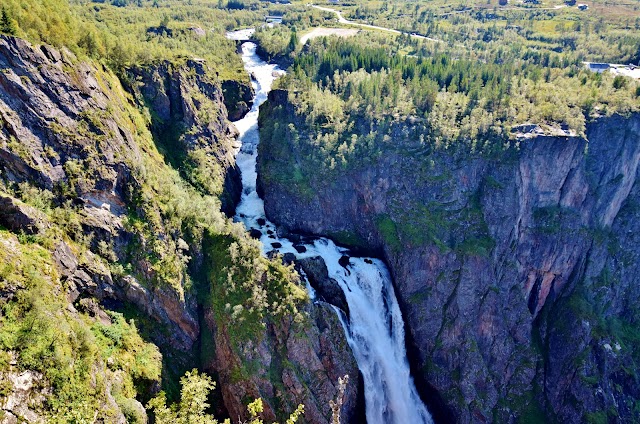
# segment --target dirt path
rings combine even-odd
[[[316,28],[302,36],[300,39],[300,42],[303,46],[307,41],[307,40],[319,37],[332,35],[342,37],[347,37],[352,36],[358,33],[360,31],[357,29],[333,28]]]

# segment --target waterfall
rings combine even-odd
[[[321,256],[325,261],[330,277],[336,280],[345,294],[350,314],[348,323],[340,310],[336,309],[364,380],[366,415],[368,424],[387,423],[406,424],[432,423],[432,419],[417,392],[411,376],[405,349],[403,319],[393,289],[389,273],[384,263],[378,259],[350,257],[348,266],[340,265],[339,260],[348,251],[337,246],[330,240],[321,238],[305,245],[306,251],[300,254],[287,238],[278,237],[275,225],[266,220],[263,201],[256,192],[256,170],[257,146],[259,142],[258,121],[259,106],[265,101],[275,78],[284,72],[273,65],[265,63],[256,54],[256,47],[254,43],[247,42],[242,45],[242,58],[246,69],[252,77],[256,95],[250,112],[235,124],[239,131],[241,144],[236,159],[242,175],[243,192],[235,219],[244,223],[247,229],[260,230],[264,253],[275,249],[271,243],[280,243],[276,250],[282,253],[292,253],[298,258]]]

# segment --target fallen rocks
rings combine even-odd
[[[293,245],[294,249],[299,253],[304,253],[308,250],[307,249],[304,245],[299,245],[295,244],[297,245]]]

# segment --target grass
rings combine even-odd
[[[467,255],[480,256],[485,257],[489,257],[490,254],[496,243],[491,237],[486,236],[475,238],[476,237],[465,238],[464,241],[456,246],[456,250],[462,254]]]
[[[586,423],[591,424],[605,424],[609,423],[609,420],[607,412],[603,411],[599,411],[597,412],[589,413],[585,414],[584,418]]]
[[[344,231],[334,232],[328,234],[329,238],[333,240],[338,244],[350,247],[368,248],[368,242],[358,234],[352,231],[348,231]]]
[[[557,206],[547,206],[545,207],[534,208],[532,215],[537,229],[546,234],[556,234],[561,228],[561,219],[564,212],[564,208]]]
[[[398,230],[395,222],[387,215],[380,215],[376,218],[375,222],[379,232],[384,242],[392,251],[397,252],[402,249],[402,245],[400,239],[398,235]]]

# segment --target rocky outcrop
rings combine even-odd
[[[114,279],[108,267],[104,265],[103,261],[90,251],[84,252],[80,259],[67,244],[61,241],[53,250],[53,258],[59,269],[62,282],[66,285],[67,298],[70,303],[85,303],[94,299],[100,302],[106,302],[118,300],[133,304],[137,309],[157,321],[169,326],[172,330],[172,336],[165,341],[175,349],[188,352],[198,339],[200,330],[198,321],[195,315],[196,305],[192,302],[186,303],[175,290],[159,287],[148,288],[140,284],[135,277],[128,275]],[[100,310],[93,309],[95,315],[100,315]]]
[[[338,395],[338,379],[347,375],[351,376],[344,395],[344,403],[341,410],[343,422],[360,422],[363,417],[364,405],[360,395],[358,368],[337,316],[327,303],[307,303],[304,312],[308,318],[303,325],[289,320],[278,322],[267,322],[265,331],[260,339],[246,341],[236,348],[230,339],[229,332],[234,330],[221,323],[216,323],[211,314],[206,320],[210,330],[215,336],[215,358],[209,367],[218,372],[222,394],[230,417],[244,421],[250,417],[245,409],[246,399],[262,398],[265,404],[263,417],[266,421],[283,420],[300,404],[304,405],[304,418],[307,423],[328,423],[331,418],[330,401],[335,401]]]
[[[79,60],[66,50],[59,51],[47,46],[37,48],[18,38],[0,36],[0,124],[0,168],[4,182],[21,190],[21,184],[33,185],[44,192],[33,191],[33,195],[49,199],[72,202],[79,221],[77,237],[91,237],[92,247],[97,250],[100,242],[113,246],[113,254],[124,259],[125,251],[133,236],[123,226],[127,205],[131,203],[131,187],[139,184],[131,170],[143,162],[140,147],[122,115],[126,100],[114,76]],[[79,257],[62,241],[52,249],[64,279],[69,282],[69,299],[74,300],[80,296],[94,296],[101,300],[110,299],[136,303],[146,292],[153,316],[168,326],[175,327],[175,336],[169,343],[188,351],[195,341],[199,330],[192,305],[177,290],[165,287],[136,288],[125,279],[114,280],[109,269],[89,251]],[[44,231],[48,226],[44,214],[8,195],[1,195],[2,209],[0,222],[12,231],[30,234]]]
[[[633,422],[640,374],[637,364],[640,339],[628,333],[640,320],[636,275],[640,260],[632,247],[639,230],[637,169],[640,158],[640,115],[636,115],[603,117],[587,125],[585,137],[536,136],[526,139],[498,154],[484,156],[454,149],[449,152],[434,151],[416,141],[384,147],[375,158],[354,158],[347,168],[315,179],[317,171],[292,143],[282,146],[282,141],[263,137],[258,160],[267,217],[288,230],[328,236],[378,252],[385,257],[391,270],[408,331],[410,358],[414,375],[435,417],[460,422],[516,422],[524,417],[574,423],[607,419]],[[274,92],[262,113],[262,126],[274,107],[290,108],[284,95]],[[273,175],[294,175],[293,168],[304,176],[287,182]],[[304,123],[296,126],[304,137]]]
[[[325,301],[340,308],[348,316],[349,308],[344,293],[337,282],[333,279],[329,278],[326,265],[320,256],[315,257],[300,259],[297,263],[300,269],[306,276],[310,284]]]
[[[4,195],[0,192],[0,224],[12,231],[17,232],[21,231],[28,235],[32,235],[40,233],[45,230],[47,225],[42,213],[36,209],[25,204],[17,199]]]
[[[226,80],[222,82],[222,88],[224,97],[224,101],[228,114],[228,119],[231,121],[236,121],[244,117],[251,108],[253,104],[254,91],[252,87],[249,83],[245,83],[233,80]]]
[[[140,107],[148,107],[151,113],[152,131],[162,147],[171,153],[171,163],[183,172],[185,167],[191,170],[183,173],[187,180],[206,192],[220,197],[223,210],[229,216],[233,215],[241,193],[241,184],[239,171],[235,163],[232,144],[236,135],[236,129],[227,119],[244,113],[246,97],[251,98],[252,92],[244,86],[237,84],[238,103],[228,115],[226,104],[233,105],[228,98],[232,93],[227,80],[221,85],[216,72],[208,67],[204,61],[196,59],[190,59],[179,62],[166,61],[141,68],[133,68],[128,71],[128,81],[129,89],[136,94]],[[207,169],[209,175],[199,175],[192,171],[200,169]]]
[[[2,401],[0,401],[0,406],[2,414],[0,418],[3,424],[16,424],[20,422],[37,423],[44,423],[43,418],[36,412],[39,408],[42,402],[46,401],[47,387],[41,387],[44,382],[43,376],[39,373],[30,371],[19,372],[13,370],[0,374],[0,381],[4,387],[10,389],[4,391]]]

